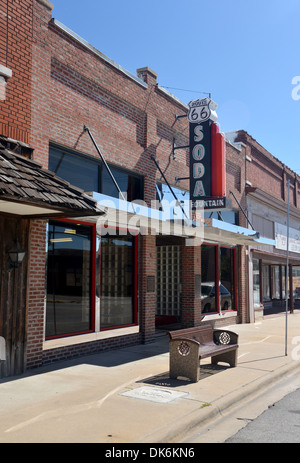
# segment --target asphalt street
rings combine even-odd
[[[257,418],[250,422],[236,434],[226,441],[228,443],[300,443],[300,388],[289,394],[279,401],[269,406],[268,409]]]

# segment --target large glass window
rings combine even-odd
[[[254,306],[255,308],[260,307],[260,268],[259,259],[253,258],[253,296]]]
[[[57,174],[56,175],[87,192],[95,191],[114,197],[119,197],[119,192],[114,183],[105,166],[103,166],[101,160],[96,158],[95,159],[67,150],[50,145],[49,156],[49,169]],[[120,189],[129,202],[138,199],[143,199],[143,177],[139,175],[117,167],[111,166],[109,167]]]
[[[295,299],[300,299],[300,267],[298,266],[293,266],[292,270],[293,282],[293,294]]]
[[[216,305],[216,293],[215,289],[216,277],[216,258],[217,246],[203,245],[201,248],[201,277],[202,275],[201,284],[201,293],[202,313],[218,312]]]
[[[123,170],[113,167],[109,167],[120,189],[124,195],[127,201],[132,201],[138,199],[143,199],[143,184],[142,180],[140,176],[134,175]],[[102,170],[101,191],[105,194],[114,197],[119,197],[119,192],[117,188],[113,182],[106,168],[103,167]]]
[[[100,300],[101,308],[100,313],[101,329],[107,329],[136,323],[136,309],[135,296],[136,292],[135,283],[135,237],[130,235],[126,236],[110,236],[101,237],[101,296]]]
[[[204,211],[204,218],[211,218],[223,221],[230,224],[239,225],[239,212],[234,210],[223,211],[219,210],[221,211]]]
[[[82,189],[90,192],[99,190],[99,165],[91,160],[88,160],[84,157],[77,156],[70,153],[70,152],[53,148],[50,148],[49,161],[49,170],[53,171],[57,176],[69,182],[69,183]]]
[[[278,265],[272,265],[271,268],[271,272],[272,286],[271,284],[272,292],[272,299],[281,299],[281,285],[280,270],[280,266]]]
[[[262,268],[262,275],[263,295],[263,301],[269,301],[271,300],[270,293],[270,266],[268,265],[263,265]]]
[[[234,306],[234,253],[233,249],[221,247],[220,250],[220,306],[222,311],[228,310],[232,310]]]
[[[64,335],[68,335],[91,330],[92,314],[92,254],[93,228],[89,226],[76,224],[69,222],[64,223],[56,221],[49,222],[48,244],[47,289],[46,318],[46,337],[50,337]]]
[[[214,245],[202,245],[201,250],[201,291],[202,313],[219,313],[220,311],[235,310],[235,250],[232,248],[227,248]]]

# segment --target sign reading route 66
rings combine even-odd
[[[199,123],[204,122],[210,119],[215,122],[217,120],[217,116],[215,110],[217,107],[216,103],[211,100],[208,96],[207,98],[195,100],[190,101],[189,106],[188,119],[190,123]]]

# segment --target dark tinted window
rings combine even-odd
[[[57,175],[71,184],[80,188],[87,192],[99,190],[99,166],[97,162],[90,161],[83,157],[77,156],[72,154],[67,151],[62,151],[54,148],[50,148],[49,165],[49,169]]]
[[[47,281],[46,329],[46,337],[72,334],[87,331],[91,329],[91,312],[92,306],[91,301],[92,275],[92,227],[70,223],[54,222],[49,222]]]
[[[95,160],[89,158],[82,155],[51,146],[49,153],[49,170],[53,171],[58,176],[67,181],[71,184],[80,188],[87,192],[99,192],[112,197],[119,197],[119,192],[106,168],[102,163],[100,159],[95,158]],[[132,201],[136,199],[143,199],[143,177],[132,172],[113,166],[109,167],[119,187],[127,201]]]

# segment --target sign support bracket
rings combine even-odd
[[[160,172],[167,185],[176,201],[180,207],[185,217],[186,217],[188,221],[189,219],[186,214],[183,208],[181,203],[178,199],[173,190],[171,186],[167,180],[163,172],[160,167],[158,162],[152,154],[151,158],[156,165],[156,166]]]
[[[172,148],[173,160],[175,157],[175,151],[179,149],[185,149],[190,148],[190,145],[180,146],[175,146],[175,138],[173,138],[172,144]]]
[[[247,221],[253,230],[255,231],[255,230],[253,226],[245,212],[241,205],[232,191],[230,189],[229,193],[233,196],[235,200],[242,212]]]

